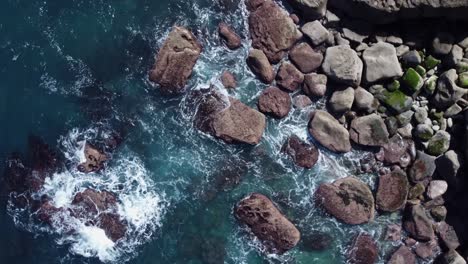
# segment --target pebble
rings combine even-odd
[[[439,129],[441,128],[437,125],[435,125],[431,128],[435,131],[441,130]]]

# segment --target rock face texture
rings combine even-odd
[[[366,223],[374,219],[374,199],[372,193],[367,185],[361,181],[353,177],[347,177],[336,181],[331,184],[328,183],[320,185],[314,195],[315,201],[329,213],[341,221],[348,224],[354,225]]]
[[[428,216],[425,208],[421,205],[409,205],[405,210],[403,218],[403,225],[405,229],[410,235],[412,237],[417,240],[422,241],[427,241],[431,240],[434,236],[434,231],[433,227],[432,222]]]
[[[291,107],[291,99],[288,93],[285,92],[276,87],[269,87],[262,92],[259,98],[258,105],[259,111],[265,114],[269,114],[277,118],[282,118],[288,115]]]
[[[310,20],[313,20],[318,19],[324,16],[325,16],[327,9],[327,1],[329,0],[289,0],[288,2],[302,14],[302,15]]]
[[[393,212],[398,210],[402,208],[405,204],[408,193],[409,187],[409,183],[406,174],[401,170],[396,170],[388,174],[379,177],[379,181],[376,199],[377,208],[382,211]]]
[[[78,166],[78,170],[79,170],[86,173],[95,172],[103,168],[104,164],[104,163],[107,159],[107,156],[88,143],[86,143],[85,146],[84,150],[84,154],[86,161]]]
[[[291,157],[295,164],[301,167],[306,168],[311,168],[317,163],[319,156],[319,151],[314,145],[307,143],[303,141],[298,137],[294,135],[289,138],[282,147],[282,151]]]
[[[294,247],[300,241],[300,232],[276,207],[269,198],[261,194],[254,193],[239,202],[235,208],[235,215],[242,223],[246,224],[259,239],[264,242],[265,245],[268,249],[282,253]]]
[[[283,62],[280,67],[277,74],[276,79],[277,84],[282,88],[290,92],[293,92],[298,89],[303,82],[304,80],[304,75],[292,64],[288,62]]]
[[[323,60],[323,56],[320,52],[315,52],[309,44],[305,43],[301,43],[297,45],[290,51],[289,56],[291,60],[298,68],[302,73],[309,73],[319,68]]]
[[[369,234],[362,233],[356,236],[350,249],[348,252],[348,257],[349,263],[354,264],[371,264],[376,263],[379,253],[376,242],[374,240]]]
[[[263,82],[268,84],[272,82],[273,81],[275,77],[275,73],[273,68],[263,51],[256,49],[252,49],[249,53],[247,60],[247,63],[250,68],[254,74],[258,76],[259,79]]]
[[[160,85],[162,93],[175,94],[183,92],[188,78],[192,75],[193,68],[199,57],[202,50],[201,45],[193,34],[188,29],[181,27],[174,27],[167,38],[164,44],[158,53],[154,67],[150,72],[149,77],[150,80]]]
[[[452,0],[448,1],[430,0],[412,0],[414,1],[398,0],[391,1],[385,0],[329,0],[329,4],[334,7],[341,10],[350,16],[356,17],[360,19],[365,19],[377,24],[391,23],[403,19],[413,19],[425,17],[442,17],[462,19],[467,19],[468,3],[464,0]]]
[[[371,83],[382,80],[391,78],[400,77],[404,74],[402,70],[396,54],[396,50],[394,46],[388,43],[380,42],[367,49],[363,52],[363,59],[366,67],[365,76],[365,82]]]
[[[324,111],[318,110],[314,114],[309,123],[308,128],[311,135],[321,144],[328,149],[335,152],[348,152],[351,150],[351,146],[348,131],[332,116],[328,113]]]
[[[323,70],[328,77],[336,82],[356,87],[360,84],[363,68],[363,64],[356,52],[346,45],[340,45],[327,48],[324,61],[322,65]]]
[[[200,102],[195,117],[195,125],[202,131],[208,133],[229,143],[245,143],[254,145],[259,143],[262,137],[266,124],[265,116],[261,113],[251,108],[234,98],[224,96],[214,91],[211,91],[201,97]]]
[[[388,141],[389,134],[387,130],[386,126],[383,120],[379,115],[375,114],[371,114],[371,115],[360,117],[353,120],[351,124],[350,135],[351,139],[355,142],[362,145],[369,146],[382,146],[389,142]]]
[[[274,2],[270,0],[263,1],[252,1],[256,3],[247,4],[252,6],[256,6],[256,8],[250,8],[251,12],[249,16],[249,25],[252,42],[252,46],[263,51],[272,63],[277,63],[284,57],[285,51],[291,48],[296,41],[302,37],[302,33],[297,28],[295,24],[286,11],[280,7]]]

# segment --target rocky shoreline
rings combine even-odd
[[[405,24],[402,18],[420,19],[424,17],[445,16],[466,12],[468,4],[457,0],[450,6],[438,5],[433,1],[398,4],[385,6],[385,0],[373,5],[370,1],[330,1],[329,7],[336,11],[327,10],[327,1],[288,1],[298,14],[290,13],[273,0],[246,0],[250,35],[252,46],[246,60],[247,65],[260,81],[269,85],[258,97],[258,110],[251,108],[234,98],[213,88],[198,94],[195,127],[228,143],[259,144],[265,129],[266,118],[285,118],[292,107],[306,109],[317,99],[326,96],[328,100],[327,108],[311,112],[309,123],[303,125],[321,146],[335,153],[346,153],[355,148],[367,148],[373,155],[361,159],[362,172],[380,174],[376,190],[352,176],[320,185],[312,199],[330,215],[349,225],[363,225],[373,220],[375,213],[401,212],[404,216],[401,225],[389,225],[386,240],[401,241],[401,246],[388,253],[387,263],[415,263],[419,260],[436,260],[442,263],[466,263],[468,234],[465,224],[468,220],[465,189],[467,184],[465,168],[468,155],[468,32],[460,26],[421,30],[417,36],[411,29],[387,26],[377,28],[367,22],[350,17],[371,10],[364,18],[378,23],[398,22],[400,26]],[[260,194],[251,194],[236,205],[235,214],[271,250],[281,253],[295,246],[300,239],[300,233],[281,213],[269,198]],[[180,84],[185,84],[201,51],[195,36],[186,29],[175,27],[159,52],[150,79],[160,85],[164,91],[184,92]],[[312,168],[317,161],[319,153],[316,146],[293,135],[285,143],[283,150],[299,167]],[[367,234],[358,234],[347,254],[350,263],[375,263],[379,254],[376,240]],[[219,25],[220,37],[229,49],[237,49],[242,45],[239,36],[225,21]],[[226,70],[220,78],[226,89],[236,89],[235,76]],[[157,76],[159,72],[180,74]],[[180,66],[180,61],[190,62]],[[445,25],[457,25],[454,21]],[[190,41],[190,48],[184,43]]]

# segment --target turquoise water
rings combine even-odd
[[[259,93],[266,87],[256,80],[246,67],[245,60],[249,45],[245,8],[240,0],[172,0],[69,1],[47,0],[43,1],[5,0],[0,11],[0,119],[3,125],[0,131],[0,157],[3,162],[12,151],[27,153],[27,139],[29,135],[39,135],[71,162],[77,161],[77,145],[85,140],[98,140],[111,130],[124,134],[124,141],[113,155],[104,172],[84,177],[71,167],[48,183],[46,193],[56,195],[57,203],[69,193],[90,185],[122,190],[127,217],[133,221],[132,237],[110,249],[84,236],[73,237],[29,222],[28,217],[14,210],[7,210],[6,197],[2,198],[0,213],[0,263],[276,263],[343,263],[345,251],[353,236],[362,229],[380,239],[386,223],[398,223],[399,215],[377,216],[374,222],[360,227],[351,227],[339,223],[314,207],[311,198],[318,184],[354,174],[358,160],[364,153],[356,151],[345,155],[334,155],[322,149],[319,161],[312,170],[298,169],[280,153],[281,145],[290,134],[297,134],[304,139],[308,137],[306,128],[310,110],[324,107],[324,101],[318,102],[310,109],[295,110],[285,119],[280,121],[270,119],[262,142],[256,147],[227,145],[195,130],[191,124],[195,109],[187,96],[164,97],[147,80],[147,74],[154,60],[155,53],[174,24],[187,26],[193,30],[203,45],[203,52],[189,84],[191,91],[213,85],[222,89],[217,77],[227,68],[236,74],[240,87],[230,94],[254,108]],[[268,254],[248,231],[237,223],[232,213],[235,203],[253,191],[267,194],[298,227],[304,238],[314,232],[325,232],[334,238],[330,248],[321,252],[308,250],[302,241],[296,248],[281,256]],[[222,46],[216,33],[216,25],[223,20],[232,24],[244,39],[242,50],[231,52]],[[381,263],[392,244],[381,242]],[[358,175],[373,186],[376,175]],[[4,171],[5,163],[1,162],[0,169]]]

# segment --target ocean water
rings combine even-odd
[[[63,156],[67,164],[76,164],[81,160],[84,143],[103,140],[112,132],[122,133],[123,141],[101,173],[85,175],[70,166],[48,178],[44,187],[37,195],[46,194],[52,197],[54,205],[68,207],[75,193],[89,186],[119,193],[119,213],[131,224],[126,238],[116,243],[109,240],[101,229],[86,226],[82,223],[64,220],[78,231],[70,235],[66,228],[52,229],[31,221],[31,216],[8,205],[8,199],[3,196],[0,211],[0,263],[259,263],[344,263],[346,250],[353,236],[362,231],[370,232],[379,241],[381,264],[395,245],[380,240],[386,225],[400,221],[400,215],[378,215],[372,223],[354,227],[341,224],[315,207],[311,199],[318,184],[355,174],[359,159],[366,152],[354,151],[345,155],[336,155],[322,149],[318,164],[311,170],[298,169],[279,151],[288,135],[297,134],[302,138],[313,141],[307,133],[309,110],[324,107],[325,100],[316,102],[308,109],[291,111],[288,117],[280,121],[269,118],[264,138],[258,146],[227,145],[194,129],[192,122],[195,110],[187,95],[165,98],[148,80],[148,72],[154,61],[154,55],[173,25],[188,26],[203,44],[203,51],[188,85],[190,91],[214,86],[223,90],[218,78],[223,70],[230,69],[238,78],[238,88],[230,94],[254,108],[259,94],[266,86],[255,79],[244,63],[249,46],[246,8],[241,0],[78,0],[58,1],[4,0],[0,12],[0,132],[0,171],[4,171],[6,158],[13,152],[27,153],[28,135],[40,136]],[[239,225],[232,213],[235,203],[251,192],[260,192],[269,196],[306,237],[315,232],[325,232],[333,237],[332,247],[323,251],[309,251],[302,241],[297,247],[283,255],[268,254],[244,226]],[[230,23],[243,37],[243,49],[228,51],[218,39],[217,25],[221,20]],[[357,175],[374,188],[376,175]]]

